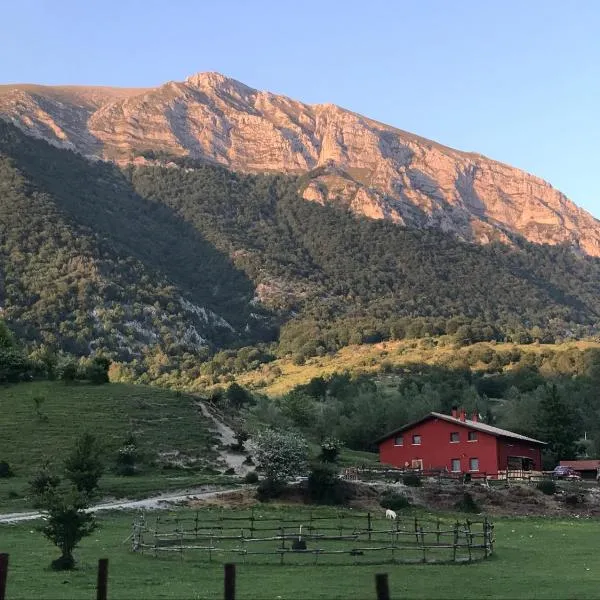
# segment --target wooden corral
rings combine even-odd
[[[323,516],[312,513],[299,514],[292,517],[263,516],[256,510],[244,512],[200,511],[183,518],[158,517],[149,519],[143,514],[133,523],[132,540],[132,551],[157,555],[175,555],[181,558],[210,562],[231,560],[235,555],[245,562],[291,564],[337,564],[430,563],[466,563],[487,558],[492,554],[494,546],[494,526],[487,518],[476,521],[450,521],[409,518],[385,519],[383,513],[375,515],[371,513],[354,514],[342,513],[332,516]]]

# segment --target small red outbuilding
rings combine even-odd
[[[459,411],[453,410],[452,416],[433,412],[418,421],[392,431],[378,440],[380,462],[394,467],[425,470],[445,470],[457,473],[485,473],[491,476],[497,475],[499,471],[514,470],[536,471],[541,470],[541,449],[546,443],[480,422],[475,413],[471,419],[467,419],[464,410]]]

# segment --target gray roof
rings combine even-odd
[[[378,439],[375,443],[380,442],[396,434],[411,428],[424,421],[432,417],[438,418],[461,426],[465,426],[475,430],[481,431],[497,437],[504,437],[537,444],[542,445],[546,445],[546,443],[536,439],[525,436],[503,429],[489,425],[485,423],[468,419],[463,420],[444,414],[435,412],[431,412],[423,418],[395,430]]]
[[[443,414],[434,412],[431,413],[431,415],[445,420],[451,422],[468,426],[473,429],[488,433],[495,436],[507,437],[529,442],[540,444],[545,444],[545,442],[525,436],[503,429],[486,424],[478,421],[474,421],[467,419],[463,421],[458,418]]]

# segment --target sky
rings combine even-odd
[[[255,87],[311,103],[332,103],[461,150],[478,152],[544,178],[600,219],[600,0],[317,0],[168,0],[2,0],[0,14],[0,83],[82,84],[133,87],[155,86],[202,71],[217,71]]]

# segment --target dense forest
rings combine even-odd
[[[240,368],[291,353],[300,361],[354,343],[451,334],[464,345],[483,340],[550,341],[596,335],[600,321],[600,261],[575,255],[569,248],[533,245],[515,237],[512,244],[471,245],[437,231],[410,230],[387,222],[358,218],[338,207],[322,206],[302,200],[297,193],[310,177],[236,174],[219,167],[190,162],[180,167],[162,165],[118,167],[101,161],[94,162],[26,136],[9,124],[0,122],[0,301],[6,321],[30,350],[43,346],[80,355],[101,352],[123,363],[131,363],[136,374],[152,381],[165,372],[196,370],[220,349],[233,348],[231,359]]]
[[[450,414],[452,406],[461,406],[471,413],[478,412],[479,420],[548,442],[545,454],[546,468],[553,468],[559,459],[600,456],[600,402],[597,391],[600,380],[600,350],[569,348],[536,352],[521,352],[517,347],[509,351],[496,351],[492,345],[478,344],[471,347],[468,358],[472,365],[456,366],[450,356],[448,364],[429,365],[416,363],[395,368],[384,365],[378,375],[347,371],[316,377],[280,396],[268,398],[258,393],[242,395],[235,382],[223,392],[213,392],[214,401],[239,414],[240,421],[251,430],[267,423],[281,429],[299,428],[311,439],[323,441],[332,437],[354,450],[376,450],[375,440],[396,428],[417,420],[432,411]]]

